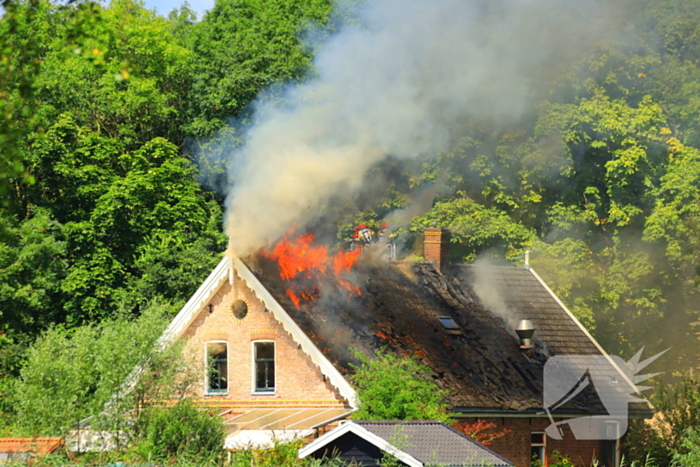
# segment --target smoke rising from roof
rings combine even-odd
[[[540,72],[605,31],[601,13],[600,2],[560,0],[369,0],[361,5],[359,24],[347,24],[318,47],[315,62],[317,77],[308,83],[287,87],[283,106],[259,102],[255,110],[255,124],[248,132],[245,146],[230,156],[235,159],[227,201],[227,231],[233,249],[243,255],[281,236],[294,223],[301,226],[317,217],[331,196],[351,198],[360,189],[366,170],[388,155],[401,159],[436,154],[445,149],[451,138],[450,129],[462,119],[478,116],[512,122],[522,116],[539,84]]]

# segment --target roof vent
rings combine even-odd
[[[530,320],[520,320],[515,330],[521,341],[520,349],[524,350],[528,350],[534,348],[532,341],[532,337],[535,331],[535,328],[533,324]]]

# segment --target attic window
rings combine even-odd
[[[446,329],[451,330],[457,330],[461,329],[459,327],[451,317],[447,316],[438,316],[438,319],[440,322]]]

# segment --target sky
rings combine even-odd
[[[186,1],[184,0],[143,0],[146,8],[151,9],[156,9],[159,15],[167,16],[173,9],[178,8]],[[188,0],[187,2],[190,8],[197,13],[197,17],[201,20],[205,11],[210,10],[214,4],[214,0]]]

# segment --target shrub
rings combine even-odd
[[[418,363],[415,357],[403,358],[387,353],[383,350],[377,352],[374,359],[354,350],[355,356],[360,360],[361,365],[351,365],[356,372],[351,378],[359,397],[359,408],[352,418],[358,419],[399,420],[424,419],[439,420],[448,423],[452,422],[447,410],[445,399],[446,391],[440,389],[429,377],[431,373],[429,368]]]
[[[206,458],[221,455],[225,436],[221,418],[206,411],[198,409],[187,399],[171,407],[165,407],[153,406],[146,409],[141,417],[139,433],[141,440],[136,449],[143,457],[162,460],[178,457],[183,458],[201,457]]]

